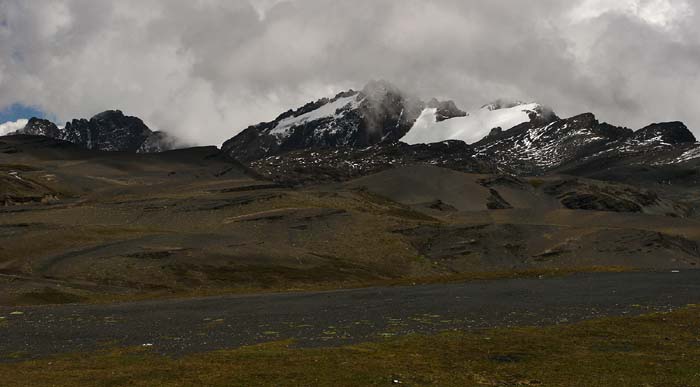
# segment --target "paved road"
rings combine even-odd
[[[457,284],[365,289],[325,292],[216,297],[199,299],[155,301],[109,305],[74,305],[16,308],[0,308],[0,359],[19,353],[34,357],[67,352],[86,351],[114,345],[147,346],[160,353],[179,354],[220,349],[290,338],[305,346],[324,346],[366,341],[412,333],[431,333],[453,329],[474,329],[505,326],[561,324],[599,317],[662,311],[700,302],[700,270],[677,273],[623,273],[583,274],[560,278],[483,281]]]

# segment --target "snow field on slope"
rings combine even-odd
[[[479,141],[489,134],[492,128],[500,127],[506,130],[530,120],[529,114],[539,107],[539,104],[533,103],[505,109],[493,110],[483,108],[465,117],[458,117],[439,122],[437,122],[437,109],[433,108],[424,109],[422,113],[409,132],[400,140],[411,145],[416,144],[441,142],[448,140],[460,140],[469,144]]]

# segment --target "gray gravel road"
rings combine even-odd
[[[367,341],[412,333],[432,333],[455,329],[464,330],[505,326],[561,324],[604,316],[630,315],[667,310],[700,302],[700,270],[682,272],[581,274],[561,278],[482,281],[456,284],[364,289],[308,293],[271,294],[141,302],[109,305],[76,305],[0,308],[0,359],[10,359],[10,354],[37,357],[61,353],[93,350],[108,346],[146,346],[157,352],[174,355],[221,349],[291,338],[304,346],[326,346]]]

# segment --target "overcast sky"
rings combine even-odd
[[[636,128],[655,121],[682,120],[700,136],[700,9],[695,0],[249,0],[0,0],[0,110],[13,106],[32,106],[58,121],[91,116],[103,110],[117,108],[142,118],[154,129],[165,130],[196,144],[219,144],[250,124],[270,120],[285,110],[348,88],[361,88],[369,79],[386,79],[424,99],[433,96],[452,99],[467,110],[501,97],[535,101],[550,105],[562,117],[592,110],[601,120]]]

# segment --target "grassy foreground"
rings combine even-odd
[[[290,342],[280,342],[232,350],[193,355],[175,359],[154,354],[145,349],[124,349],[30,361],[0,364],[0,384],[11,386],[352,386],[400,384],[410,386],[656,386],[662,387],[700,386],[700,306],[691,306],[671,313],[624,318],[610,318],[563,326],[497,329],[472,333],[446,333],[435,336],[415,336],[390,339],[382,342],[337,348],[305,349],[294,348]]]

